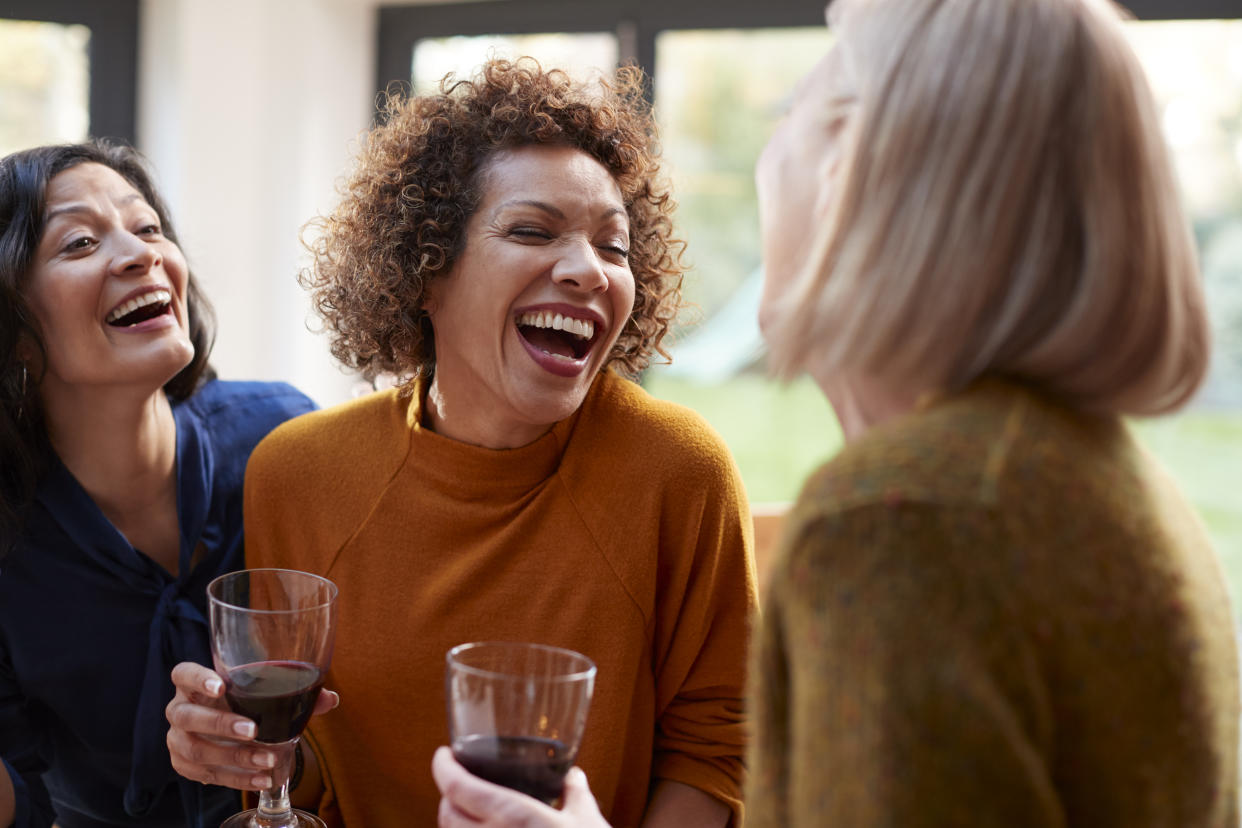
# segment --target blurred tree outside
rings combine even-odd
[[[696,307],[676,334],[672,365],[652,367],[643,381],[654,394],[695,407],[722,433],[736,456],[753,503],[794,500],[804,477],[839,448],[840,434],[829,407],[806,378],[785,386],[763,374],[763,348],[754,319],[761,271],[753,171],[756,160],[796,83],[831,46],[829,31],[814,29],[664,32],[658,40],[655,102],[667,164],[674,180],[680,235],[688,240],[686,296]],[[1211,376],[1191,408],[1178,416],[1133,424],[1140,438],[1173,473],[1197,507],[1223,555],[1236,593],[1242,596],[1242,490],[1236,484],[1242,465],[1242,21],[1127,22],[1134,45],[1150,77],[1198,244],[1216,343]]]

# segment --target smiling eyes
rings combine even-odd
[[[507,229],[508,235],[532,241],[551,241],[555,234],[541,227],[522,225]],[[629,255],[629,248],[621,243],[613,241],[599,243],[595,245],[598,249],[623,262]]]
[[[98,245],[100,239],[88,234],[75,237],[64,246],[63,251],[70,253],[81,252],[89,250]],[[158,223],[150,223],[142,226],[132,231],[135,236],[157,239],[162,236],[162,229]]]

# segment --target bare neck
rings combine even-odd
[[[915,410],[919,394],[914,392],[900,392],[885,388],[877,383],[860,380],[845,382],[816,381],[834,409],[846,441],[852,442],[877,425]]]
[[[98,388],[74,388],[70,392],[44,391],[43,400],[49,438],[60,459],[113,524],[135,545],[171,570],[175,570],[179,545],[176,506],[176,427],[170,404],[162,390],[146,393],[110,386]]]

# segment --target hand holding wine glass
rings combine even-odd
[[[609,828],[588,785],[586,775],[578,768],[572,768],[565,776],[561,809],[557,810],[531,797],[492,783],[470,773],[453,756],[450,748],[442,747],[435,752],[431,771],[442,796],[439,812],[439,828],[464,828],[470,826],[538,828]]]
[[[323,828],[324,823],[313,815],[292,809],[288,796],[289,778],[296,742],[313,711],[330,663],[335,632],[336,585],[319,576],[291,570],[255,569],[226,574],[215,579],[208,587],[212,655],[217,672],[223,677],[225,699],[232,711],[254,721],[256,741],[269,745],[276,758],[271,787],[260,792],[258,808],[230,817],[221,828]]]
[[[447,653],[446,690],[452,759],[474,776],[517,791],[549,806],[562,799],[565,776],[577,757],[593,689],[596,667],[590,659],[574,651],[530,643],[487,642],[458,645]],[[447,767],[449,777],[454,768]]]

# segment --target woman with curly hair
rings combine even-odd
[[[637,70],[621,70],[612,84],[584,85],[529,61],[493,60],[472,80],[443,85],[441,94],[389,102],[384,123],[371,131],[338,210],[321,221],[306,282],[330,331],[336,357],[367,375],[396,374],[401,386],[298,421],[265,440],[249,465],[246,497],[249,564],[309,569],[340,584],[340,625],[329,685],[340,691],[340,708],[311,722],[296,800],[316,806],[329,826],[434,825],[440,797],[428,768],[437,746],[447,742],[443,690],[444,652],[465,640],[525,640],[575,649],[598,663],[598,678],[579,762],[591,778],[603,812],[616,826],[725,825],[740,818],[745,647],[755,601],[748,512],[737,471],[721,440],[691,411],[653,399],[629,379],[657,353],[679,307],[681,273],[670,198],[656,158],[654,127]],[[220,711],[220,676],[191,665],[177,670],[169,740],[177,769],[188,777],[252,790],[269,780],[270,752],[235,741],[233,727],[249,721]]]
[[[125,146],[89,143],[32,148],[0,158],[0,759],[0,826],[29,827],[216,825],[238,805],[234,792],[191,783],[173,773],[165,743],[164,709],[173,694],[168,672],[180,661],[210,663],[204,586],[242,563],[242,479],[249,451],[274,425],[313,408],[311,401],[285,384],[218,382],[208,361],[213,335],[212,314],[188,267],[162,201],[139,154]]]

